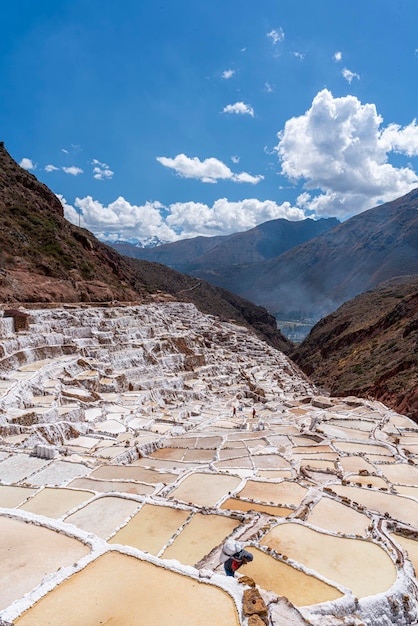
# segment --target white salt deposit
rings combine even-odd
[[[96,307],[89,306],[30,310],[30,329],[20,334],[0,317],[0,451],[0,528],[4,541],[0,543],[0,621],[25,625],[120,623],[139,615],[131,624],[154,623],[248,626],[242,610],[243,586],[224,574],[218,557],[227,537],[239,539],[256,558],[237,575],[252,575],[266,603],[271,626],[303,624],[305,619],[314,625],[412,626],[418,619],[418,586],[416,575],[418,532],[418,425],[375,402],[359,399],[324,398],[285,356],[269,347],[244,328],[201,314],[192,304],[172,303],[136,306]],[[53,450],[55,458],[39,458],[33,451]]]

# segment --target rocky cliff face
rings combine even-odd
[[[375,290],[365,293],[346,303],[332,314],[321,320],[312,330],[310,334],[291,356],[297,364],[318,384],[328,389],[334,395],[370,396],[381,401],[394,409],[411,417],[418,422],[418,276],[411,276],[387,283]]]
[[[0,142],[0,210],[11,207],[27,206],[50,213],[52,212],[63,217],[63,208],[57,196],[51,191],[32,174],[19,166],[10,156],[4,146],[4,142]]]

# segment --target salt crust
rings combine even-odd
[[[257,483],[257,467],[243,471],[232,466],[219,470],[209,461],[203,473],[239,479],[233,489],[210,507],[165,500],[193,471],[172,465],[173,484],[155,483],[155,495],[132,495],[115,491],[95,494],[63,515],[73,515],[90,503],[112,496],[144,504],[181,508],[186,511],[229,516],[234,513],[241,524],[232,535],[255,547],[270,528],[287,521],[318,529],[307,522],[308,512],[326,495],[369,518],[369,535],[362,540],[375,542],[389,554],[396,565],[396,581],[387,591],[357,600],[349,590],[327,580],[344,593],[344,598],[300,608],[287,616],[288,624],[301,624],[302,615],[314,625],[359,624],[378,626],[416,624],[418,619],[417,582],[413,568],[399,544],[389,540],[387,524],[418,539],[418,519],[415,528],[368,509],[332,492],[332,486],[344,484],[350,476],[339,462],[333,472],[321,466],[321,445],[335,451],[342,460],[357,454],[374,467],[376,476],[383,478],[389,463],[401,463],[403,474],[418,461],[413,448],[418,442],[418,427],[380,403],[356,399],[357,407],[330,398],[331,411],[308,403],[318,392],[284,356],[259,341],[247,330],[199,313],[192,305],[176,303],[113,308],[90,307],[31,311],[30,331],[16,335],[9,331],[0,340],[5,356],[0,362],[0,375],[5,379],[0,388],[0,480],[2,484],[2,463],[18,462],[15,476],[9,474],[8,484],[35,487],[25,502],[38,494],[49,481],[37,483],[42,474],[36,466],[21,472],[19,461],[38,442],[54,442],[62,460],[57,462],[56,489],[67,486],[78,466],[86,476],[99,465],[87,448],[80,457],[70,452],[65,443],[75,443],[78,436],[111,441],[119,431],[126,433],[126,451],[112,461],[126,465],[144,456],[152,469],[151,451],[170,446],[170,435],[183,440],[189,430],[198,435],[200,450],[215,450],[215,459],[220,459],[218,451],[229,441],[242,441],[251,452],[253,439],[260,439],[253,451],[258,455],[278,453],[289,462],[298,482],[307,488],[307,493],[286,520],[256,512],[225,511],[218,508],[228,498],[236,496],[249,478]],[[196,567],[187,566],[178,561],[164,560],[127,545],[112,544],[71,524],[18,509],[0,508],[0,516],[35,524],[75,539],[87,545],[91,552],[72,566],[50,574],[33,590],[0,612],[0,619],[11,622],[65,580],[106,552],[118,551],[229,592],[241,616],[243,586],[217,572],[217,547]],[[316,469],[304,466],[291,449],[306,443],[318,446]],[[280,598],[262,590],[269,604],[271,624],[281,623]],[[319,574],[294,561],[293,567],[325,581]],[[192,353],[198,366],[191,370],[184,367]],[[107,419],[112,421],[112,432],[100,432]],[[135,439],[143,433],[152,440],[137,445]],[[73,354],[62,354],[62,346],[73,344]],[[46,390],[44,411],[35,412],[34,407],[42,408],[42,389]],[[114,529],[111,536],[126,525],[135,512]],[[337,528],[325,532],[335,537],[342,536]],[[388,480],[388,490],[395,494],[397,489]],[[405,451],[407,435],[412,454]],[[276,477],[272,483],[290,482]],[[48,359],[38,358],[49,349]],[[160,552],[173,543],[173,536]],[[385,467],[379,468],[379,455]],[[67,475],[63,468],[72,466]]]

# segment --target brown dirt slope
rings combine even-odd
[[[0,303],[110,302],[115,301],[146,302],[161,298],[193,302],[202,312],[215,314],[253,328],[260,336],[274,346],[288,352],[293,345],[278,331],[275,320],[266,310],[238,297],[213,287],[203,281],[184,276],[173,270],[151,263],[132,261],[96,239],[93,234],[68,222],[63,216],[62,206],[55,194],[15,162],[0,141]]]
[[[363,397],[369,396],[380,401],[399,412],[408,415],[418,422],[418,274],[388,281],[374,290],[365,293],[342,305],[339,309],[316,324],[309,335],[290,356],[312,380],[329,391],[332,395],[341,396],[353,395]]]

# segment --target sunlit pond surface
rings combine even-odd
[[[65,581],[14,622],[20,626],[38,626],[42,625],[57,626],[96,626],[100,624],[108,624],[136,626],[160,626],[165,623],[174,626],[184,626],[188,624],[195,626],[239,626],[239,620],[233,600],[223,591],[213,586],[205,584],[146,562],[117,553],[107,553]],[[209,611],[202,607],[210,607]]]
[[[390,558],[383,549],[369,541],[337,537],[315,531],[300,524],[292,523],[283,523],[274,528],[261,540],[263,544],[314,570],[328,579],[349,588],[357,598],[364,597],[386,591],[396,581],[396,570]]]

